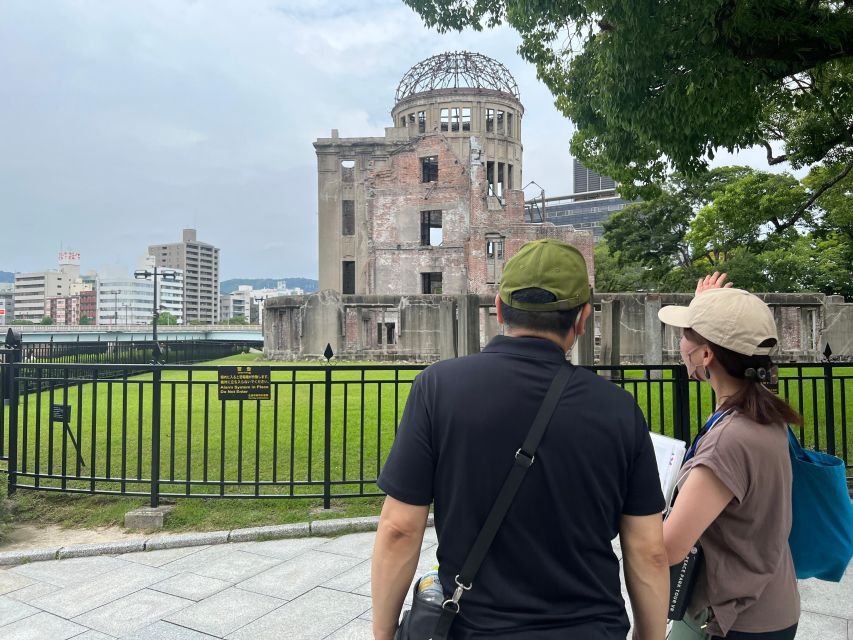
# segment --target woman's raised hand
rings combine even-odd
[[[724,284],[727,278],[727,274],[725,273],[714,272],[713,274],[707,276],[703,279],[698,279],[695,294],[696,296],[710,289],[725,288],[729,288],[733,286],[731,282]]]

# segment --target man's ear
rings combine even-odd
[[[495,303],[497,319],[497,322],[501,325],[505,324],[503,313],[502,304],[503,304],[499,294],[500,293],[496,294]]]
[[[593,311],[592,305],[590,303],[586,303],[581,310],[576,321],[575,327],[576,333],[578,337],[584,334],[587,322]]]

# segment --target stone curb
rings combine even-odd
[[[147,539],[84,544],[19,551],[0,552],[0,566],[13,566],[32,562],[151,551],[196,546],[304,537],[313,535],[326,536],[346,533],[375,531],[378,526],[379,516],[345,519],[314,520],[310,522],[239,529],[227,531],[166,535]],[[434,526],[433,514],[429,514],[427,524],[428,528]]]

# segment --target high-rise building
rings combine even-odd
[[[614,196],[616,184],[614,180],[608,176],[604,176],[587,168],[581,163],[577,159],[573,159],[573,169],[574,191],[575,195],[592,192],[612,192]]]
[[[155,258],[157,267],[176,269],[183,271],[183,295],[182,316],[185,323],[195,322],[214,323],[219,319],[220,306],[219,297],[219,249],[210,244],[198,241],[196,229],[184,229],[181,242],[149,246],[149,254]]]

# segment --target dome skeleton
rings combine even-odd
[[[464,52],[451,52],[435,55],[413,66],[401,79],[396,92],[396,102],[419,93],[441,89],[485,89],[499,91],[520,99],[517,83],[507,68],[499,62],[482,54],[462,51]]]

